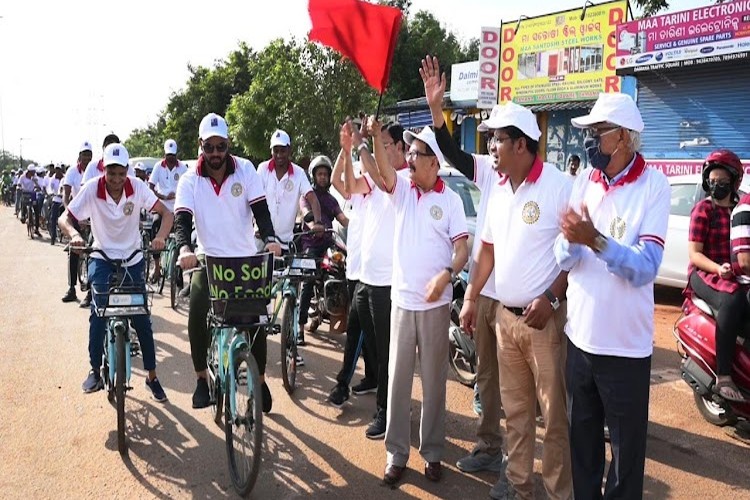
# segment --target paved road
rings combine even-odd
[[[65,290],[65,256],[61,246],[27,239],[24,229],[4,206],[0,210],[0,239],[5,245],[0,260],[0,297],[6,312],[0,317],[0,400],[4,404],[0,424],[0,498],[92,498],[213,498],[234,496],[227,472],[223,436],[207,410],[191,410],[190,399],[194,384],[184,315],[171,310],[166,299],[156,296],[153,308],[157,347],[158,372],[171,401],[158,405],[147,397],[139,359],[135,364],[134,390],[130,392],[127,407],[129,454],[124,460],[116,450],[116,414],[103,393],[83,395],[79,386],[87,371],[87,314],[74,304],[63,304],[59,300]],[[448,387],[446,474],[440,484],[429,483],[421,473],[422,463],[415,447],[403,485],[394,491],[381,485],[385,454],[382,442],[365,439],[364,432],[374,410],[374,395],[356,397],[341,411],[323,403],[341,359],[341,336],[324,334],[312,336],[304,353],[307,364],[299,378],[300,386],[292,399],[285,394],[279,377],[278,338],[269,339],[269,384],[274,395],[274,409],[266,419],[264,463],[252,498],[473,498],[485,498],[496,477],[491,473],[463,475],[452,466],[473,445],[475,418],[470,408],[471,391],[450,379]],[[749,448],[700,419],[687,386],[679,380],[670,327],[679,312],[676,294],[659,292],[658,318],[645,496],[649,498],[750,498],[750,476],[748,472]],[[413,446],[417,445],[421,390],[415,382],[412,423]],[[537,431],[537,458],[541,450],[541,430]]]

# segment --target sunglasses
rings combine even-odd
[[[227,151],[228,147],[228,142],[221,142],[215,146],[211,144],[207,143],[203,143],[202,148],[205,153],[211,154],[215,151],[222,153]]]

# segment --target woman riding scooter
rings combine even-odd
[[[732,361],[737,334],[744,323],[750,311],[747,298],[747,288],[737,282],[731,268],[730,249],[731,212],[739,200],[738,192],[744,172],[740,159],[730,150],[717,150],[708,155],[703,165],[702,178],[703,189],[709,196],[696,204],[691,213],[688,248],[690,260],[688,273],[689,281],[684,293],[689,298],[693,292],[716,310],[716,333],[717,380],[713,391],[728,401],[741,402],[745,399],[731,378]]]

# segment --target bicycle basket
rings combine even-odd
[[[270,252],[247,257],[205,257],[208,282],[211,313],[215,320],[221,324],[234,325],[244,325],[257,323],[258,316],[267,314],[267,305],[271,297],[273,270],[273,256]]]
[[[141,315],[148,315],[151,308],[153,297],[153,290],[149,287],[147,287],[129,284],[121,286],[113,286],[106,288],[105,292],[101,287],[95,285],[91,287],[92,293],[92,302],[94,305],[95,314],[99,317],[125,317]]]
[[[320,273],[320,264],[322,259],[319,259],[305,255],[299,254],[291,254],[286,259],[286,269],[281,273],[281,277],[286,278],[293,282],[306,281],[318,277]]]

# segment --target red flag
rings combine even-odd
[[[351,60],[360,71],[367,83],[383,94],[387,86],[395,47],[401,23],[402,13],[397,8],[372,4],[361,0],[309,0],[309,12],[313,27],[309,33],[309,38],[332,48]]]

